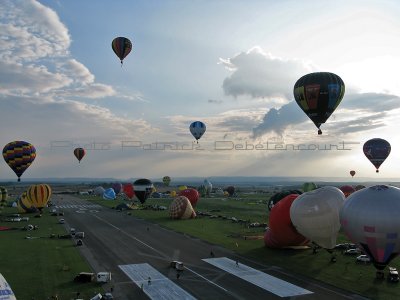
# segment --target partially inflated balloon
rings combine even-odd
[[[119,194],[122,189],[122,184],[120,183],[114,183],[112,184],[112,188],[113,188],[116,195]]]
[[[38,210],[32,203],[27,196],[27,192],[25,191],[18,197],[17,202],[17,208],[19,213],[33,213],[38,211]]]
[[[233,196],[235,192],[235,187],[233,186],[229,186],[225,189],[229,196]]]
[[[81,159],[85,156],[86,152],[85,149],[81,148],[75,148],[74,150],[74,154],[77,159],[78,159],[78,160],[80,164]]]
[[[295,194],[298,195],[302,194],[302,191],[298,190],[286,190],[277,193],[271,196],[268,202],[268,210],[271,211],[271,210],[278,202],[284,198],[289,195]]]
[[[115,200],[116,196],[116,194],[113,188],[108,188],[107,190],[106,188],[103,194],[103,199],[108,200]]]
[[[343,204],[345,197],[342,191],[335,187],[327,186],[308,192],[301,194],[292,204],[290,208],[290,218],[297,231],[320,246],[327,249],[331,249],[335,248],[337,236],[340,228],[339,212]]]
[[[204,180],[204,184],[206,191],[206,195],[209,197],[212,191],[212,187],[213,187],[211,182],[207,179]]]
[[[313,122],[318,129],[318,134],[322,134],[320,127],[331,115],[340,103],[344,95],[345,89],[344,83],[338,75],[327,72],[318,72],[305,75],[296,82],[294,86],[294,96],[297,103],[300,107]]]
[[[7,201],[7,189],[1,186],[0,189],[0,214],[1,212],[6,205]]]
[[[370,257],[375,266],[379,270],[383,270],[388,263],[400,253],[400,189],[396,187],[383,185],[377,185],[367,188],[365,188],[354,193],[346,200],[340,212],[340,217],[341,223],[344,229],[344,232],[351,241],[359,245],[362,250]]]
[[[184,196],[177,196],[172,202],[169,208],[169,213],[171,218],[174,219],[184,219],[195,218],[196,214],[189,200],[189,199]]]
[[[363,151],[365,155],[375,167],[376,169],[376,174],[377,172],[378,174],[380,165],[384,162],[389,155],[391,151],[391,145],[386,140],[378,138],[374,138],[367,141],[363,146]]]
[[[123,37],[116,37],[112,42],[112,48],[115,54],[117,55],[121,62],[121,66],[123,63],[123,59],[130,53],[132,49],[132,45],[131,41],[127,38]]]
[[[154,185],[153,187],[153,183],[150,180],[146,179],[137,179],[133,184],[136,197],[137,197],[142,204],[146,201],[146,199],[150,196],[153,191]]]
[[[36,151],[35,147],[31,144],[27,142],[23,141],[14,141],[7,144],[3,149],[3,157],[6,162],[13,171],[14,171],[18,178],[18,181],[20,181],[20,178],[27,168],[31,165],[34,160],[36,156]]]
[[[354,192],[357,191],[352,186],[348,185],[343,185],[345,186],[341,186],[340,189],[344,194],[346,198]]]
[[[171,178],[169,176],[165,176],[164,175],[163,180],[164,185],[169,186],[170,182],[171,182]]]
[[[135,195],[133,185],[130,183],[126,183],[128,184],[124,184],[122,189],[124,194],[130,199],[132,199],[134,196]]]
[[[193,208],[194,207],[195,207],[200,197],[199,193],[196,189],[190,188],[180,191],[179,196],[185,196],[190,202]]]
[[[179,191],[183,191],[183,190],[187,189],[187,186],[183,185],[181,186],[179,186],[178,189]]]
[[[269,218],[269,228],[266,232],[264,236],[264,241],[266,246],[272,248],[281,248],[291,246],[296,246],[308,244],[308,240],[304,236],[297,232],[292,223],[290,217],[290,208],[292,204],[299,195],[297,194],[290,194],[280,200],[277,204],[272,207]]]
[[[318,188],[316,184],[312,182],[307,182],[302,185],[302,189],[304,192],[308,192],[314,190]]]

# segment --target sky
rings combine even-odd
[[[115,0],[3,0],[0,4],[0,142],[3,145],[15,140],[27,141],[35,146],[37,157],[21,178],[114,177],[122,180],[129,178],[212,177],[212,176],[315,176],[315,177],[349,177],[349,182],[357,177],[399,178],[398,130],[400,113],[400,2],[396,0],[358,1],[148,0],[148,1]],[[298,78],[312,72],[333,72],[342,78],[347,89],[340,105],[322,128],[323,134],[318,137],[316,128],[293,99],[293,87]],[[364,143],[373,138],[385,138],[393,149],[378,173],[361,151]],[[111,48],[111,42],[117,36],[129,38],[134,46],[122,66]],[[203,121],[208,128],[197,144],[189,131],[190,122]],[[15,175],[5,162],[0,165],[0,180],[14,179]],[[81,146],[88,152],[79,164],[72,151]],[[351,180],[349,170],[355,170],[357,175]]]

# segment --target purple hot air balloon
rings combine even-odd
[[[119,194],[122,188],[122,184],[120,183],[114,183],[113,182],[112,187],[115,192],[115,194]]]

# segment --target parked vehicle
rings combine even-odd
[[[90,282],[94,281],[95,275],[94,273],[88,272],[80,272],[79,274],[75,276],[74,281],[74,282],[78,282],[83,283]]]
[[[64,224],[65,222],[65,220],[63,219],[59,219],[59,224]]]
[[[174,268],[179,271],[183,271],[184,269],[184,264],[182,262],[174,260],[175,261],[171,261],[170,265],[173,269]]]
[[[98,272],[97,275],[97,282],[107,282],[111,281],[111,272]]]
[[[344,251],[344,254],[347,255],[356,255],[361,254],[361,250],[358,248],[351,248],[349,249]]]
[[[388,280],[391,282],[399,282],[399,275],[397,269],[393,267],[389,267],[389,273]]]
[[[75,238],[83,239],[84,237],[84,232],[75,232]]]
[[[361,255],[356,258],[356,262],[370,263],[371,261],[368,255]]]

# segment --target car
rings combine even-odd
[[[76,242],[77,247],[78,246],[82,246],[83,245],[83,241],[80,239],[79,238]]]
[[[356,262],[359,262],[370,263],[371,261],[368,255],[360,255],[356,258]]]
[[[76,231],[76,229],[74,228],[70,228],[70,233],[71,235],[75,235]]]
[[[174,268],[179,271],[183,271],[184,269],[184,264],[182,262],[174,260],[175,261],[171,261],[170,266],[170,267]]]
[[[65,222],[65,220],[63,219],[59,219],[59,224],[64,224]]]
[[[397,269],[393,267],[389,267],[389,273],[388,280],[391,282],[399,282],[399,275]]]
[[[361,254],[361,250],[358,248],[351,248],[349,249],[344,251],[344,254],[347,255],[354,255]]]

